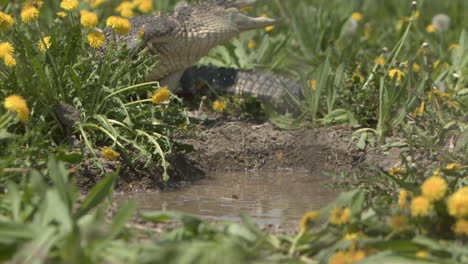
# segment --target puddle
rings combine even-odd
[[[221,221],[239,221],[241,212],[250,215],[258,224],[275,224],[296,223],[306,211],[322,208],[337,197],[338,191],[325,187],[324,183],[328,182],[327,178],[313,176],[306,173],[287,171],[270,173],[250,173],[236,172],[212,175],[189,186],[175,191],[162,191],[135,193],[128,193],[114,196],[118,202],[124,202],[130,200],[139,200],[141,210],[175,210],[194,214],[206,218]]]

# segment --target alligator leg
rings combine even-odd
[[[178,88],[178,84],[185,70],[181,70],[183,71],[180,71],[172,73],[164,78],[159,82],[161,87],[167,86],[170,91],[174,93],[175,92],[176,92]]]

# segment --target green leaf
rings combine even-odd
[[[138,208],[138,203],[135,201],[130,201],[130,202],[120,207],[119,209],[113,218],[110,235],[108,236],[111,238],[115,238],[122,230]]]
[[[141,216],[144,220],[156,222],[161,222],[171,220],[176,220],[181,222],[187,227],[192,230],[196,230],[202,222],[198,217],[193,216],[189,214],[171,211],[145,211],[141,213]]]
[[[95,186],[92,188],[86,197],[77,213],[75,215],[76,218],[79,218],[87,213],[96,206],[100,204],[103,200],[111,194],[113,189],[116,178],[118,174],[118,169],[117,171],[108,175]]]

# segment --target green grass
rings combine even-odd
[[[263,232],[246,217],[243,223],[211,225],[193,216],[172,212],[142,212],[138,214],[143,219],[156,222],[173,219],[182,223],[181,227],[168,231],[158,238],[127,226],[138,205],[131,203],[121,207],[109,223],[105,221],[105,211],[118,171],[107,176],[89,192],[83,202],[78,203],[78,190],[65,169],[69,164],[82,162],[85,156],[99,165],[99,149],[108,145],[118,151],[122,158],[132,161],[157,162],[167,171],[166,155],[177,150],[171,139],[172,133],[188,123],[184,109],[172,99],[168,105],[154,105],[146,100],[157,87],[157,83],[140,84],[156,59],[144,53],[129,60],[128,50],[121,46],[111,47],[107,55],[98,59],[85,43],[88,30],[80,26],[78,12],[73,10],[66,18],[56,18],[60,0],[45,2],[38,21],[26,24],[19,19],[20,5],[11,1],[0,1],[0,10],[16,17],[16,23],[9,31],[0,30],[0,42],[10,42],[15,48],[16,67],[9,68],[0,60],[0,100],[15,93],[23,96],[31,110],[28,123],[19,122],[14,112],[0,108],[0,259],[21,263],[91,263],[114,262],[143,263],[247,263],[341,263],[332,257],[365,255],[364,263],[467,263],[468,257],[466,246],[468,230],[454,227],[466,218],[451,212],[448,197],[467,185],[468,127],[468,36],[466,32],[468,4],[465,0],[439,1],[418,1],[414,8],[409,1],[274,0],[246,12],[280,18],[283,22],[268,32],[261,30],[245,33],[224,46],[217,47],[199,63],[270,71],[294,79],[303,84],[303,98],[297,98],[298,110],[294,115],[282,116],[269,112],[273,122],[283,127],[301,127],[345,124],[355,126],[360,149],[380,141],[383,152],[393,147],[408,147],[408,155],[401,158],[401,167],[391,172],[372,171],[362,175],[342,175],[347,189],[338,199],[320,212],[320,219],[311,219],[298,235],[278,236]],[[411,191],[410,201],[421,194],[421,186],[431,175],[439,175],[448,183],[443,198],[434,202],[427,215],[415,216],[415,211],[397,202],[400,189]],[[83,142],[75,149],[70,148],[67,132],[59,121],[55,109],[58,102],[74,105],[82,120],[70,131]],[[452,20],[448,31],[426,32],[432,17],[440,13],[446,13]],[[114,13],[118,1],[111,1],[96,9],[103,28],[105,18]],[[350,213],[339,223],[330,218],[337,208],[348,208]],[[171,10],[176,1],[153,1],[157,10]],[[51,47],[44,53],[36,45],[44,36],[51,36]],[[429,167],[417,163],[416,157],[422,150],[434,163]],[[406,221],[397,228],[388,223],[397,215]],[[384,144],[389,136],[399,137],[404,142]],[[362,21],[349,21],[354,11],[362,14]],[[388,74],[395,68],[403,73],[401,80]],[[84,0],[79,8],[89,8]],[[253,40],[256,44],[254,48],[247,47]]]

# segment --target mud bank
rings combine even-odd
[[[138,191],[159,189],[176,188],[189,184],[194,180],[204,178],[207,173],[226,171],[232,171],[293,170],[307,171],[312,175],[319,175],[326,171],[335,171],[339,173],[345,173],[360,169],[376,168],[386,170],[398,164],[401,149],[397,148],[392,149],[387,153],[383,153],[380,147],[367,146],[364,150],[357,148],[357,139],[352,137],[353,128],[345,126],[338,126],[318,129],[306,128],[295,130],[286,130],[277,128],[272,123],[243,120],[230,120],[216,119],[195,125],[186,132],[175,135],[175,141],[193,146],[196,151],[185,153],[177,153],[168,158],[172,166],[169,172],[171,179],[169,183],[162,183],[162,169],[156,165],[145,167],[143,163],[131,166],[123,157],[116,161],[101,160],[106,171],[111,172],[120,167],[120,175],[117,187],[118,191]],[[79,170],[78,184],[82,190],[87,190],[96,184],[99,180],[97,176],[99,169],[87,162]]]

